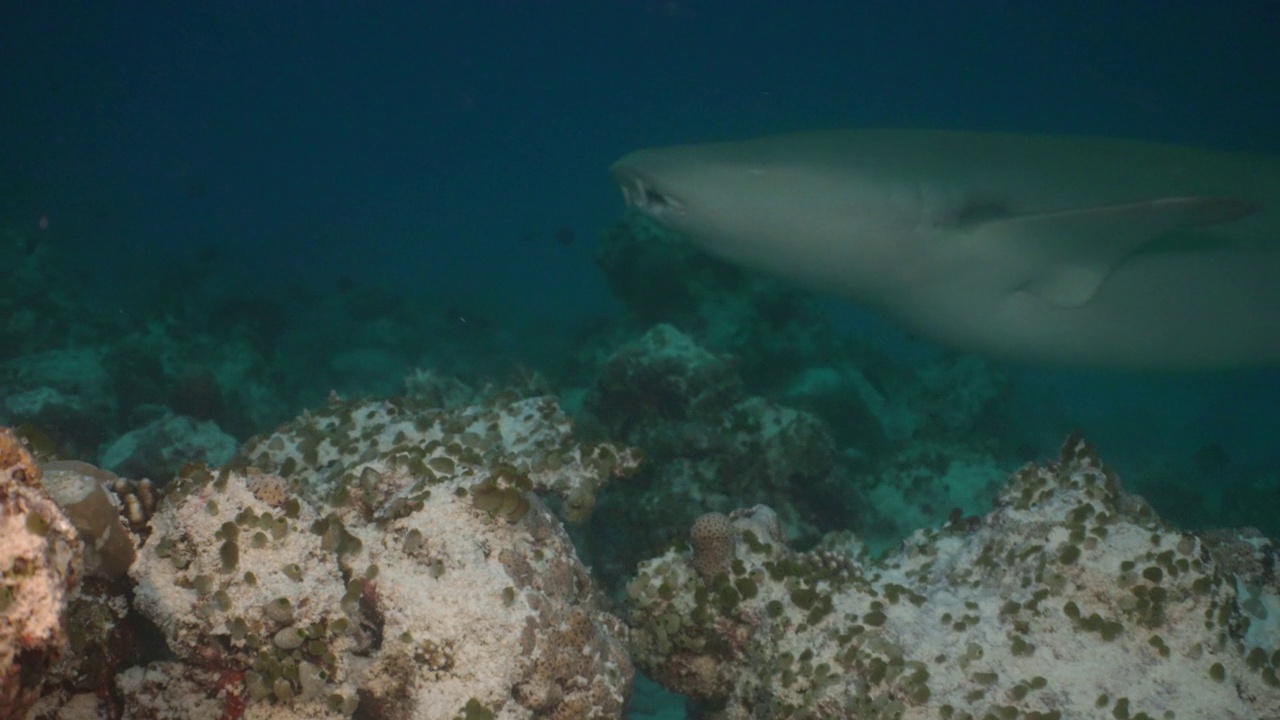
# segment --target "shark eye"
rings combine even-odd
[[[1007,205],[998,201],[972,201],[958,209],[951,224],[959,228],[969,228],[989,222],[993,222],[1011,217],[1013,213]]]

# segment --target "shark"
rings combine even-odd
[[[810,290],[845,297],[894,320],[916,334],[961,350],[1018,362],[1091,368],[1182,371],[1280,364],[1280,158],[1239,154],[1132,139],[915,129],[852,129],[805,132],[744,140],[640,149],[619,159],[609,169],[627,205],[726,261],[778,276]]]

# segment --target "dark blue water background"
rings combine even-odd
[[[604,170],[615,157],[641,146],[835,126],[923,126],[1127,135],[1253,152],[1279,152],[1280,7],[1274,2],[925,2],[593,1],[272,2],[13,2],[0,12],[0,218],[10,225],[48,223],[47,236],[77,259],[68,279],[127,314],[153,280],[184,264],[215,258],[222,282],[239,292],[307,284],[322,290],[350,278],[453,299],[551,329],[615,309],[592,259],[593,238],[620,215],[621,203]],[[1218,441],[1241,462],[1277,466],[1278,375],[1269,371],[1154,379],[1030,371],[1020,398],[1028,422],[1050,442],[1080,426],[1112,457]],[[846,305],[833,304],[843,323],[854,330],[894,335]],[[575,243],[557,242],[563,227],[571,229]]]

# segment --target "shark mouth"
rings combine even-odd
[[[659,219],[678,213],[683,209],[681,203],[658,189],[651,183],[636,172],[622,168],[615,168],[613,174],[623,194],[626,205],[650,216]]]

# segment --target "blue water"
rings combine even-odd
[[[99,285],[138,268],[151,272],[213,246],[251,282],[278,284],[283,277],[322,285],[347,272],[396,284],[494,295],[552,313],[574,313],[608,300],[583,242],[564,250],[548,240],[565,224],[587,240],[618,216],[620,203],[603,170],[613,158],[639,146],[746,136],[809,127],[910,125],[1131,135],[1242,150],[1277,151],[1274,104],[1280,58],[1275,2],[1020,3],[1016,2],[627,2],[307,3],[13,3],[4,11],[0,53],[0,150],[6,215],[17,223],[48,215],[51,234],[83,255]]]
[[[814,127],[907,126],[1130,136],[1254,153],[1280,153],[1276,106],[1280,82],[1280,3],[1272,1],[818,2],[603,0],[572,2],[56,2],[8,3],[0,13],[0,226],[36,239],[59,259],[59,289],[82,296],[128,331],[190,292],[208,307],[237,296],[282,299],[288,323],[308,301],[355,286],[398,296],[424,297],[459,323],[496,325],[490,348],[514,361],[554,367],[583,322],[621,312],[594,260],[597,236],[621,217],[622,203],[605,170],[616,157],[642,146],[744,137]],[[1204,497],[1217,498],[1218,521],[1230,522],[1232,479],[1256,485],[1280,474],[1280,370],[1154,377],[1010,367],[1018,383],[1013,405],[1030,455],[1049,452],[1069,430],[1082,429],[1123,472],[1216,446],[1228,468],[1205,480]],[[842,331],[878,338],[892,352],[921,353],[895,329],[842,302],[828,307]],[[324,351],[337,356],[355,325],[335,325]],[[299,403],[328,391],[316,386],[289,396]],[[1196,507],[1165,510],[1195,520]]]

